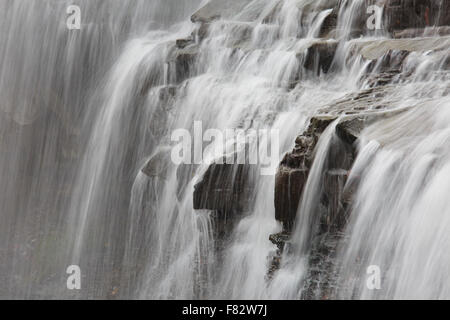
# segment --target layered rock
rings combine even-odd
[[[311,166],[314,159],[314,151],[320,136],[333,119],[325,119],[313,118],[306,132],[297,138],[294,149],[291,153],[286,154],[279,167],[275,180],[275,218],[283,224],[284,229],[290,231],[294,223],[300,198],[304,187],[306,183]]]
[[[277,173],[275,187],[275,218],[282,223],[285,231],[290,231],[295,221],[299,204],[314,158],[314,152],[321,133],[338,117],[313,117],[307,130],[297,138],[294,150],[284,156]],[[321,201],[328,213],[323,219],[324,228],[342,228],[343,224],[338,215],[343,206],[341,202],[341,194],[346,181],[347,175],[355,156],[354,142],[362,126],[357,126],[361,123],[356,118],[349,121],[345,121],[337,126],[336,133],[339,132],[328,151],[328,160],[325,166],[323,185],[324,186]]]

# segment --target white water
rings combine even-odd
[[[361,139],[360,146],[361,150],[353,171],[353,178],[360,181],[348,231],[349,238],[341,253],[343,260],[341,279],[349,287],[339,293],[343,298],[360,297],[365,299],[382,298],[407,299],[449,299],[448,263],[450,258],[448,253],[450,224],[447,192],[449,177],[449,152],[448,148],[449,134],[448,121],[450,101],[446,92],[449,86],[449,79],[430,75],[430,63],[426,58],[417,69],[415,77],[420,80],[421,95],[427,95],[427,100],[419,99],[421,108],[412,110],[390,121],[373,125],[367,129]],[[380,291],[368,290],[365,284],[357,280],[360,276],[364,278],[369,265],[378,265],[383,275]],[[416,88],[397,93],[406,99],[401,103],[406,106],[419,102],[413,92]]]
[[[330,9],[318,10],[311,16],[305,6],[312,4],[318,8],[328,1],[285,0],[269,25],[262,22],[277,2],[270,0],[255,0],[234,17],[213,22],[208,36],[200,45],[190,78],[177,85],[175,96],[160,100],[160,94],[175,84],[173,71],[167,63],[174,51],[175,40],[189,36],[196,26],[187,19],[201,1],[81,1],[90,22],[75,34],[65,30],[65,1],[0,1],[0,5],[8,18],[2,20],[0,75],[3,144],[9,152],[1,157],[2,254],[8,262],[0,272],[7,286],[0,294],[5,297],[186,299],[235,298],[300,298],[307,270],[308,255],[317,222],[314,215],[322,167],[333,132],[332,126],[323,134],[316,152],[316,159],[301,202],[290,251],[285,253],[282,266],[270,282],[267,277],[271,254],[276,248],[267,238],[282,229],[274,217],[274,176],[254,176],[251,208],[233,228],[223,250],[217,250],[212,212],[192,209],[193,187],[208,167],[174,166],[167,155],[170,145],[170,133],[179,128],[191,130],[195,121],[202,121],[204,128],[280,129],[280,158],[293,147],[295,139],[306,127],[309,119],[320,108],[364,86],[358,79],[368,65],[352,55],[351,46],[368,38],[346,41],[339,47],[336,73],[317,76],[300,65],[307,47],[314,42]],[[445,193],[448,174],[447,126],[448,78],[436,76],[426,53],[407,58],[417,71],[407,85],[383,98],[386,103],[401,101],[392,107],[399,108],[420,104],[423,108],[367,129],[360,142],[361,152],[355,164],[361,171],[354,174],[361,180],[347,233],[349,240],[340,250],[342,290],[336,296],[362,298],[449,297],[446,273],[449,223]],[[386,272],[382,290],[375,292],[364,290],[366,264],[377,264]],[[65,267],[71,264],[80,265],[83,275],[83,290],[74,294],[65,289]],[[337,37],[348,39],[358,5],[357,0],[340,12]],[[68,142],[80,144],[79,153],[65,166],[55,157]],[[162,157],[155,174],[149,178],[140,170],[154,154]],[[76,136],[60,142],[56,137],[67,131]],[[367,155],[374,140],[379,142],[380,149]],[[292,88],[298,74],[302,82]],[[41,101],[32,95],[42,91]],[[426,117],[430,123],[418,120]]]

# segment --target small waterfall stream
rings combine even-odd
[[[448,59],[449,37],[393,40],[388,32],[366,30],[366,1],[302,0],[232,0],[223,8],[215,1],[185,0],[78,0],[83,14],[81,30],[67,31],[65,10],[70,1],[0,0],[0,79],[0,143],[5,151],[0,157],[0,212],[3,222],[0,227],[0,280],[5,282],[0,298],[201,299],[450,298],[450,284],[447,275],[450,219],[445,192],[449,179],[449,86]],[[308,174],[284,251],[269,240],[269,236],[287,231],[286,225],[276,219],[277,168],[317,117],[328,124],[321,133],[313,132],[314,148]],[[215,185],[212,161],[240,155],[237,136],[225,136],[225,142],[196,135],[200,131],[239,129],[249,156],[272,160],[268,169],[266,162],[232,169],[232,186],[245,179],[245,186],[230,196],[245,194],[245,203],[228,201],[226,182]],[[323,205],[329,173],[346,179],[343,195],[351,189],[352,202],[346,207],[345,226],[338,231],[324,230]],[[336,154],[345,149],[338,133],[341,122],[370,115],[371,119],[355,140],[356,152],[350,166],[344,170],[335,163]],[[193,136],[192,158],[202,155],[204,161],[182,164],[173,163],[173,133],[181,129]],[[81,266],[83,290],[69,292],[65,286],[67,265]],[[373,264],[382,270],[382,290],[369,290],[366,286],[366,269]],[[335,238],[329,265],[316,267],[318,245]],[[222,10],[218,19],[209,3]],[[223,199],[208,203],[217,191]]]

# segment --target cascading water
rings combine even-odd
[[[448,75],[441,75],[434,73],[430,58],[424,57],[414,74],[417,83],[398,92],[403,99],[402,103],[405,107],[420,104],[420,109],[414,109],[387,122],[375,124],[367,128],[360,140],[361,154],[355,163],[354,176],[349,179],[359,180],[359,185],[348,231],[349,237],[348,242],[343,246],[341,255],[343,260],[341,280],[349,287],[340,292],[340,296],[346,298],[358,297],[366,299],[376,298],[403,299],[445,299],[449,297],[448,270],[446,266],[449,261],[447,250],[449,243],[448,231],[450,227],[448,215],[448,205],[446,195],[448,176],[448,107],[450,101],[448,97],[449,80]],[[377,266],[383,274],[382,290],[378,291],[368,290],[367,286],[354,280],[366,273],[367,264]]]
[[[2,152],[0,164],[2,178],[0,247],[1,255],[0,277],[3,284],[0,296],[9,298],[56,297],[67,296],[65,269],[71,264],[68,257],[74,239],[69,236],[78,229],[68,215],[68,203],[72,197],[78,161],[91,134],[93,121],[104,98],[99,85],[108,70],[117,58],[126,40],[155,29],[170,25],[194,10],[199,1],[183,1],[182,6],[176,1],[96,1],[86,0],[75,3],[81,8],[82,30],[67,30],[67,6],[75,4],[70,1],[42,0],[1,0],[0,5],[0,82],[1,136]]]
[[[447,68],[449,37],[429,38],[425,41],[391,40],[389,33],[366,31],[366,1],[298,0],[230,0],[226,5],[217,1],[183,0],[78,1],[84,21],[80,30],[67,30],[65,23],[68,1],[38,1],[0,0],[1,15],[0,105],[2,126],[0,143],[7,152],[0,157],[2,226],[0,232],[2,264],[0,275],[7,285],[0,292],[1,297],[49,298],[222,299],[377,298],[449,298],[449,284],[446,275],[449,221],[445,193],[449,159],[447,114],[449,79]],[[277,167],[298,136],[309,129],[315,116],[328,126],[310,137],[315,145],[311,164],[284,250],[278,250],[268,237],[286,230],[286,226],[275,219],[274,192],[278,187],[274,169],[267,175],[260,174],[265,164],[232,168],[231,186],[246,181],[235,197],[245,193],[245,204],[221,203],[228,185],[223,181],[216,187],[211,161],[224,157],[216,140],[208,146],[198,131],[238,129],[246,135],[248,155],[268,156],[261,146],[275,146],[278,139],[279,150],[269,152]],[[338,232],[324,230],[324,197],[330,177],[346,177],[346,190],[354,189],[344,228]],[[335,159],[341,148],[340,125],[360,112],[388,120],[370,121],[358,137],[358,150],[352,165],[342,170]],[[193,137],[192,158],[202,155],[204,160],[182,165],[172,162],[173,133],[183,129]],[[83,290],[67,291],[65,270],[70,265],[81,266]],[[383,272],[382,289],[373,291],[366,287],[366,268],[374,264]],[[329,264],[317,264],[317,247],[332,238],[335,243]],[[236,137],[226,137],[226,156],[238,154]],[[402,70],[386,71],[386,58],[392,67],[405,51],[411,52],[402,62]],[[371,76],[382,73],[375,87]],[[276,139],[263,133],[268,131],[278,132]],[[354,38],[361,23],[364,31]],[[320,289],[310,289],[318,281]],[[339,110],[343,100],[347,109]],[[347,98],[357,92],[358,98]]]

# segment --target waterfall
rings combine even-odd
[[[5,284],[0,296],[8,298],[129,299],[207,299],[448,298],[450,294],[446,266],[450,263],[446,190],[449,179],[448,118],[449,93],[448,50],[450,39],[442,28],[446,10],[441,3],[422,36],[394,38],[386,20],[383,31],[366,29],[366,1],[313,0],[149,0],[63,0],[0,0],[0,143],[5,151],[0,157],[0,214],[3,220],[0,229],[0,278]],[[180,164],[173,161],[174,133],[185,132],[194,139],[188,153],[194,161]],[[67,266],[80,266],[82,290],[66,290]],[[68,30],[66,7],[75,4],[81,8],[81,30]],[[371,290],[366,284],[368,266],[378,266],[382,274],[381,289]],[[288,205],[279,199],[281,173],[289,175]],[[219,161],[243,155],[247,163],[230,165]],[[364,122],[360,132],[345,129],[355,121]],[[292,221],[280,219],[280,210],[293,211]],[[273,240],[273,234],[285,237],[281,246]],[[204,136],[208,133],[224,133],[223,139]],[[232,128],[241,136],[224,134]],[[402,26],[401,32],[416,32]],[[247,164],[254,155],[259,161]]]
[[[42,1],[2,0],[0,4],[0,53],[1,140],[3,151],[0,162],[2,178],[1,213],[3,221],[0,232],[2,258],[1,277],[3,284],[0,297],[14,298],[58,297],[67,296],[65,269],[71,264],[69,257],[78,227],[73,225],[78,218],[70,217],[69,202],[82,194],[72,194],[81,188],[79,174],[80,159],[93,130],[94,120],[105,97],[103,93],[108,72],[122,51],[128,40],[142,36],[151,29],[157,29],[185,18],[198,5],[198,1],[183,1],[182,5],[174,1],[75,1],[81,10],[81,30],[67,30],[67,6],[75,4],[70,1],[46,0]]]
[[[355,163],[355,179],[359,184],[348,230],[349,240],[342,246],[340,256],[343,261],[340,281],[346,282],[345,290],[340,291],[341,298],[359,297],[365,299],[381,298],[398,299],[445,299],[449,296],[446,266],[449,257],[445,250],[449,244],[448,232],[449,228],[447,200],[444,195],[448,178],[448,157],[447,144],[449,136],[447,121],[449,101],[448,96],[442,96],[442,89],[447,88],[450,80],[430,75],[430,69],[417,67],[415,77],[420,80],[419,87],[428,97],[426,101],[420,100],[412,93],[419,88],[409,88],[402,92],[397,93],[405,99],[403,104],[421,103],[421,108],[412,110],[398,116],[389,123],[379,123],[367,128],[362,137],[360,144],[361,152]],[[383,273],[382,285],[379,291],[368,290],[364,283],[358,283],[357,279],[366,275],[367,265],[376,265]],[[425,59],[422,64],[430,68],[429,60]]]

